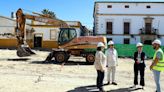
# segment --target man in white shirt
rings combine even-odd
[[[109,41],[108,44],[108,48],[106,52],[107,58],[107,66],[108,70],[107,68],[108,73],[107,77],[108,83],[106,84],[110,84],[111,81],[113,85],[117,85],[116,80],[115,82],[115,78],[116,66],[118,66],[118,61],[117,63],[118,58],[118,54],[116,49],[114,47],[114,42],[113,41]],[[112,81],[111,78],[111,74],[112,76]]]

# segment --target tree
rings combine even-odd
[[[50,9],[44,9],[40,12],[42,12],[42,14],[46,15],[52,18],[56,19],[56,16],[54,12],[49,10]]]

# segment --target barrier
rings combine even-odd
[[[116,44],[114,45],[118,53],[118,56],[121,57],[126,57],[133,58],[135,50],[136,52],[137,50],[136,45],[132,44]],[[143,50],[145,53],[147,58],[153,58],[154,53],[155,51],[152,46],[153,45],[145,45],[143,46]],[[86,52],[94,52],[97,50],[95,49],[87,49]],[[161,46],[161,47],[163,50],[164,52],[164,46]]]

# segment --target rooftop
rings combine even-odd
[[[137,0],[119,0],[111,1],[107,0],[109,1],[97,1],[94,3],[164,3],[164,1],[160,0],[162,1],[156,0],[149,0],[145,1]]]

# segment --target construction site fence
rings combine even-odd
[[[118,56],[123,58],[128,57],[129,58],[133,58],[134,56],[134,52],[138,51],[137,50],[136,45],[130,44],[115,44],[114,46],[116,49],[118,53]],[[155,50],[153,49],[152,45],[144,45],[143,48],[143,52],[145,52],[147,60],[148,59],[152,59],[154,55]],[[96,49],[85,49],[86,52],[91,53],[91,52],[94,53],[96,52]],[[161,46],[161,47],[164,52],[164,46]],[[105,49],[104,54],[106,50],[107,49]]]
[[[118,56],[121,57],[126,57],[133,58],[134,56],[134,52],[138,51],[137,50],[136,45],[126,44],[116,44],[114,45],[118,53]],[[143,48],[143,52],[145,52],[146,56],[148,59],[152,59],[154,55],[155,50],[153,49],[152,45],[144,45]],[[161,47],[164,52],[164,46],[161,46]]]

